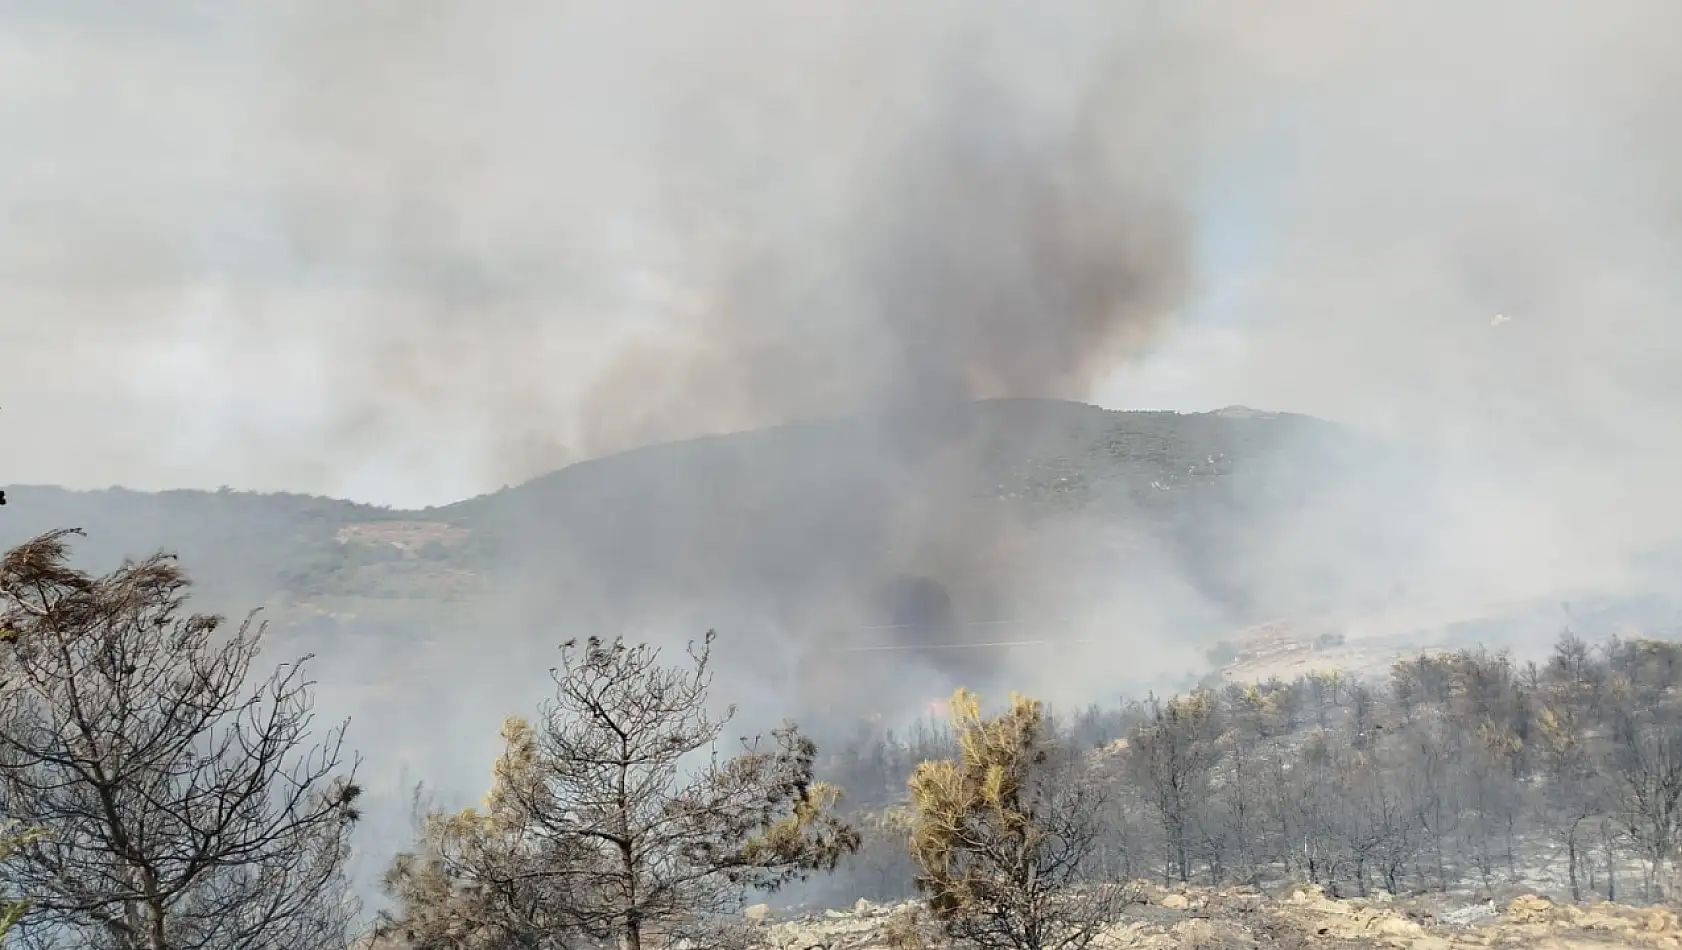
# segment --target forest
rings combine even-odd
[[[94,575],[71,565],[74,532],[55,531],[16,547],[0,559],[0,802],[9,824],[0,858],[6,939],[27,947],[238,950],[753,946],[743,913],[755,901],[843,907],[860,898],[916,902],[906,941],[983,950],[1080,950],[1126,914],[1141,882],[1252,885],[1316,883],[1332,896],[1458,891],[1491,896],[1518,883],[1572,901],[1665,902],[1678,894],[1671,872],[1682,824],[1682,645],[1630,636],[1592,645],[1566,631],[1543,662],[1472,650],[1399,659],[1384,682],[1363,682],[1336,671],[1057,713],[1033,698],[953,695],[945,717],[898,735],[862,724],[855,738],[823,750],[794,722],[759,737],[739,737],[727,697],[712,694],[712,632],[679,651],[600,637],[562,643],[550,701],[505,720],[501,755],[483,767],[489,790],[479,807],[448,811],[416,797],[414,840],[387,867],[379,903],[357,901],[347,871],[362,807],[352,724],[318,722],[307,657],[267,657],[263,625],[190,612],[188,574],[164,554]]]
[[[1472,889],[1486,894],[1513,882],[1561,889],[1573,900],[1662,900],[1675,891],[1669,874],[1682,826],[1682,644],[1630,636],[1591,645],[1566,630],[1544,662],[1517,663],[1509,654],[1472,649],[1398,659],[1384,681],[1366,682],[1331,669],[1287,681],[1244,683],[1075,711],[1048,723],[1062,743],[1089,751],[1091,776],[1108,791],[1101,854],[1106,875],[1174,882],[1263,884],[1293,879],[1321,884],[1333,895]],[[864,735],[836,750],[825,766],[864,810],[867,835],[851,888],[874,898],[904,896],[913,880],[893,817],[915,763],[953,755],[952,732],[933,720],[905,735]]]

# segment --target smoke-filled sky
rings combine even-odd
[[[1409,577],[1445,599],[1548,589],[1584,578],[1599,554],[1682,533],[1682,452],[1674,423],[1682,411],[1682,5],[1673,0],[1408,0],[1404,2],[1172,0],[277,0],[267,3],[0,0],[0,482],[292,490],[406,506],[447,502],[641,442],[860,410],[901,412],[964,397],[1043,394],[1130,408],[1208,409],[1237,404],[1338,418],[1441,454],[1406,507],[1383,513],[1336,494],[1255,544],[1253,587],[1323,597],[1392,580],[1398,566],[1360,531],[1421,539]],[[1115,638],[1111,661],[1057,666],[1061,698],[1112,689],[1116,669],[1149,676],[1207,605],[1172,583],[1172,565],[1100,564],[1091,571],[1109,600],[1056,605]],[[489,740],[523,667],[469,639],[443,647],[464,729]],[[960,506],[933,505],[905,529],[924,562],[977,550]],[[375,715],[397,736],[416,729],[441,746],[436,724]]]
[[[1419,438],[1535,475],[1548,502],[1602,519],[1609,493],[1661,502],[1679,468],[1669,421],[1682,406],[1682,133],[1674,106],[1682,87],[1682,8],[1666,0],[1251,4],[1101,0],[858,0],[848,3],[349,0],[248,4],[0,1],[0,403],[8,482],[292,489],[404,505],[448,502],[584,457],[656,439],[961,396],[1055,395],[1123,407],[1212,408],[1233,403],[1314,413]]]

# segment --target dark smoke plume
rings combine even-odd
[[[976,480],[977,450],[965,403],[995,397],[1088,398],[1096,384],[1159,335],[1190,289],[1190,222],[1173,192],[1147,188],[1124,134],[1135,121],[1115,76],[1102,73],[1064,114],[1030,116],[1003,90],[955,71],[919,121],[865,170],[834,214],[800,222],[791,234],[768,227],[725,236],[715,269],[703,275],[704,301],[681,326],[661,327],[612,366],[584,402],[583,450],[591,456],[650,442],[817,417],[864,414],[872,421],[862,443],[815,446],[818,455],[863,454],[846,465],[861,485],[892,486],[873,504],[845,515],[868,524],[872,543],[847,551],[820,534],[799,557],[805,574],[783,585],[781,610],[792,622],[781,634],[801,647],[926,640],[950,645],[975,636],[958,621],[989,619],[1018,607],[1016,595],[1033,587],[1031,545]],[[893,589],[913,577],[954,598],[952,623],[894,626]],[[921,659],[937,674],[972,683],[1000,660],[989,653],[937,652]],[[769,211],[735,219],[774,224],[788,217]]]
[[[1089,399],[1093,387],[1157,334],[1188,291],[1191,228],[1172,194],[1151,193],[1128,174],[1133,162],[1114,134],[1128,117],[1116,89],[1094,88],[1070,117],[1034,122],[1003,94],[976,82],[946,96],[937,113],[890,149],[881,167],[870,168],[835,219],[803,223],[794,235],[762,229],[731,237],[702,292],[704,301],[681,326],[663,327],[619,358],[585,399],[583,442],[588,455],[676,437],[863,411],[918,419],[960,400],[1020,396]]]

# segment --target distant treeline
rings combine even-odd
[[[1470,650],[1398,660],[1385,682],[1365,682],[1337,672],[1203,689],[1181,696],[1090,708],[1054,721],[1061,740],[1090,749],[1111,805],[1103,856],[1110,874],[1175,882],[1267,884],[1289,878],[1320,883],[1336,895],[1463,889],[1490,891],[1512,882],[1555,887],[1576,899],[1658,900],[1674,892],[1670,874],[1682,827],[1682,643],[1615,638],[1595,647],[1568,633],[1559,639],[1546,663],[1516,663],[1509,655]],[[911,895],[912,876],[895,813],[916,762],[953,755],[951,738],[932,722],[905,735],[865,733],[830,751],[825,776],[846,788],[868,834],[845,879],[819,883],[818,900],[861,894],[883,900]]]

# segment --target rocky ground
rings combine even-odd
[[[1143,885],[1127,917],[1093,944],[1103,950],[1138,948],[1190,950],[1260,950],[1264,948],[1416,948],[1420,950],[1459,950],[1463,948],[1508,948],[1530,950],[1605,950],[1612,948],[1682,948],[1682,926],[1673,910],[1602,903],[1582,906],[1563,905],[1532,895],[1517,896],[1501,907],[1493,902],[1455,906],[1442,898],[1333,900],[1315,888],[1299,886],[1275,895],[1247,889],[1161,889]],[[851,912],[827,911],[820,916],[779,919],[761,905],[749,909],[748,918],[758,946],[770,950],[882,950],[904,946],[895,935],[907,932],[917,912],[914,905],[877,905],[862,900]]]

